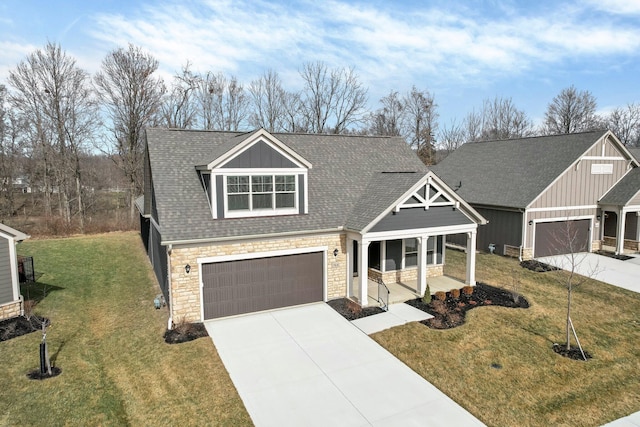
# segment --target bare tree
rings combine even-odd
[[[588,131],[596,129],[602,125],[600,120],[596,114],[597,103],[595,97],[588,91],[579,91],[573,85],[562,90],[548,105],[544,121],[544,133],[549,135],[552,134],[567,134]]]
[[[532,134],[533,125],[524,111],[518,109],[511,98],[496,97],[492,100],[484,100],[482,112],[482,125],[481,140],[501,140],[528,136]]]
[[[454,151],[466,142],[467,142],[467,134],[463,124],[458,123],[454,118],[447,127],[447,125],[443,126],[438,134],[438,147],[441,152],[441,160],[449,154]]]
[[[182,68],[181,73],[175,75],[172,82],[170,90],[164,96],[159,113],[159,120],[161,125],[171,128],[186,129],[192,128],[196,125],[197,113],[197,109],[195,97],[195,92],[198,86],[198,76],[191,72],[189,62]]]
[[[310,133],[319,133],[328,132],[336,134],[343,133],[352,125],[362,121],[367,100],[367,91],[362,85],[353,68],[341,68],[330,70],[324,62],[304,63],[300,74],[304,81],[304,87],[300,95],[302,110]]]
[[[435,163],[435,134],[438,128],[437,117],[438,119],[437,107],[433,95],[426,90],[420,91],[414,85],[411,90],[403,97],[404,113],[403,133],[409,145],[413,148],[424,163],[428,165]]]
[[[94,80],[100,98],[111,120],[109,127],[113,137],[115,160],[129,181],[130,221],[135,219],[135,199],[141,190],[144,143],[143,130],[151,121],[158,110],[165,89],[162,80],[153,76],[158,68],[158,61],[149,54],[130,44],[127,49],[119,48],[107,54],[102,63],[101,71],[96,74]]]
[[[640,147],[640,104],[630,103],[623,108],[621,107],[616,108],[610,113],[606,119],[607,126],[620,140],[625,146]]]
[[[15,89],[11,98],[12,105],[30,127],[34,140],[41,147],[45,180],[45,192],[48,192],[48,177],[53,176],[58,197],[59,211],[67,224],[71,223],[72,214],[77,213],[81,230],[84,226],[83,186],[80,157],[92,140],[97,126],[97,107],[89,85],[89,75],[77,66],[75,60],[67,55],[59,45],[48,43],[43,50],[36,50],[10,72],[9,82]]]
[[[201,119],[201,127],[208,130],[237,131],[243,127],[248,115],[249,99],[241,83],[233,76],[229,78],[222,73],[214,74],[209,72],[199,79],[197,97],[199,104],[198,112]]]
[[[551,245],[556,253],[564,254],[555,262],[555,266],[560,268],[555,276],[558,283],[566,288],[567,292],[565,324],[565,334],[566,338],[565,349],[568,353],[571,349],[571,339],[573,335],[580,350],[582,356],[586,361],[586,356],[583,350],[571,318],[571,314],[573,307],[573,291],[578,287],[594,277],[598,274],[598,265],[589,265],[587,254],[589,248],[585,246],[585,238],[580,232],[579,228],[575,227],[571,221],[566,221],[566,225],[562,227],[555,233],[551,237],[552,240]]]
[[[0,187],[2,191],[2,202],[0,205],[0,215],[3,217],[13,216],[15,212],[15,198],[13,182],[19,172],[19,160],[22,154],[24,142],[24,122],[10,107],[7,100],[8,96],[8,91],[4,85],[0,85]]]
[[[252,81],[249,87],[249,92],[251,96],[253,109],[249,121],[251,126],[256,128],[261,127],[270,132],[277,132],[285,130],[286,116],[286,108],[285,103],[286,97],[286,93],[282,86],[281,81],[276,71],[272,70],[267,70],[259,79]]]
[[[375,135],[394,136],[400,136],[402,131],[402,125],[404,121],[405,108],[404,103],[398,92],[392,90],[388,95],[380,99],[382,107],[369,115],[368,122],[368,126],[369,132]]]

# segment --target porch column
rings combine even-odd
[[[362,307],[369,305],[368,304],[368,249],[370,242],[366,240],[362,240],[359,249],[360,249],[359,258],[359,268],[358,270],[360,287],[359,292],[358,298]]]
[[[616,254],[622,254],[624,250],[624,237],[625,231],[626,213],[621,208],[618,212],[618,226],[616,242]]]
[[[427,273],[426,269],[427,265],[427,242],[428,236],[422,236],[418,238],[418,274],[417,293],[422,296],[424,296],[426,289],[427,279],[426,281]]]
[[[354,282],[353,271],[353,260],[354,256],[353,249],[353,239],[346,237],[347,255],[347,270],[346,274],[347,280],[347,297],[354,296],[354,291],[353,286]]]
[[[467,233],[467,246],[466,250],[467,254],[466,261],[466,285],[476,286],[475,275],[476,245],[476,230]]]

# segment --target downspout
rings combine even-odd
[[[169,307],[169,311],[170,309],[168,321],[167,328],[169,330],[173,329],[172,314],[173,307],[172,298],[171,274],[171,262],[172,244],[169,244],[167,250],[167,279],[168,281],[167,285],[168,287]]]
[[[527,224],[526,217],[526,208],[525,210],[521,210],[523,219],[522,224],[522,235],[521,244],[519,248],[519,255],[518,259],[520,263],[523,261],[523,251],[527,229],[526,228]]]

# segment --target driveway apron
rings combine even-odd
[[[634,255],[631,259],[624,261],[609,257],[592,253],[582,253],[577,254],[576,273],[586,276],[590,276],[600,281],[625,289],[640,293],[640,257]],[[565,269],[571,269],[571,264],[567,256],[564,255],[548,256],[537,259],[544,263]]]
[[[204,322],[206,327],[228,372],[256,426],[471,426],[483,424],[324,303],[320,303],[244,316]]]

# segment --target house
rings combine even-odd
[[[17,243],[27,239],[29,236],[12,228],[0,223],[0,320],[15,317],[23,314],[22,297],[20,293],[19,282],[19,275],[16,248]]]
[[[447,234],[465,233],[467,237],[466,283],[475,284],[475,236],[484,219],[423,164],[401,138],[384,137],[268,133],[264,128],[249,133],[161,129],[147,129],[144,197],[136,201],[141,214],[141,235],[169,308],[172,321],[196,321],[344,297],[349,297],[365,307],[384,282],[386,287],[399,282],[411,287],[418,296],[425,292],[428,278],[442,276],[445,261],[444,238]]]
[[[497,253],[528,259],[571,251],[556,238],[570,229],[580,242],[574,248],[590,251],[600,249],[602,245],[613,247],[618,254],[626,248],[637,252],[640,239],[638,222],[640,209],[640,178],[637,161],[610,130],[464,144],[435,167],[435,171],[482,215],[490,222],[478,232],[478,248],[487,251],[494,248]]]

